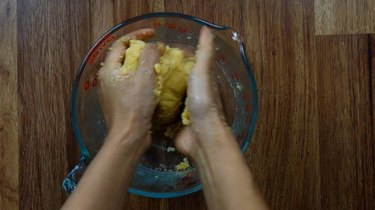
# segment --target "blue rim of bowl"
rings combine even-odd
[[[106,32],[95,42],[94,46],[90,49],[81,63],[77,74],[73,84],[73,89],[71,103],[71,115],[73,126],[73,130],[80,148],[83,159],[87,161],[91,159],[91,156],[83,142],[83,139],[79,131],[76,106],[79,82],[83,71],[91,55],[107,37],[123,27],[134,22],[148,18],[163,17],[175,17],[194,21],[199,24],[217,30],[233,29],[231,27],[214,24],[193,16],[180,13],[164,12],[158,12],[156,13],[150,13],[130,18],[118,24]],[[252,91],[252,95],[254,99],[252,104],[253,110],[253,116],[249,128],[249,132],[246,139],[241,146],[241,151],[245,153],[249,145],[254,132],[258,111],[258,98],[256,84],[254,76],[246,54],[244,43],[242,41],[239,43],[240,47],[240,55],[245,66],[250,80],[250,84]],[[201,184],[187,190],[176,192],[157,193],[134,189],[129,187],[128,192],[134,194],[147,197],[156,198],[172,198],[190,194],[201,190],[202,187]]]

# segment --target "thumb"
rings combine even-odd
[[[179,134],[176,138],[175,141],[175,145],[178,151],[185,155],[190,156],[192,156],[193,146],[193,145],[196,140],[195,138],[196,138],[191,128],[189,127],[185,127]]]

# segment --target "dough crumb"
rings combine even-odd
[[[168,147],[167,150],[167,152],[172,152],[176,150],[174,147]]]
[[[186,156],[184,159],[183,157],[183,161],[177,165],[176,166],[176,171],[180,171],[188,169],[190,166],[190,164]]]

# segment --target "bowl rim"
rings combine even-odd
[[[80,79],[88,60],[95,51],[108,37],[121,28],[127,25],[143,19],[161,17],[171,17],[180,18],[193,21],[201,25],[217,30],[224,30],[231,29],[234,33],[234,30],[229,26],[223,25],[219,25],[209,22],[197,17],[181,13],[167,12],[155,12],[141,15],[130,18],[116,25],[103,34],[94,44],[86,54],[79,67],[73,84],[71,100],[71,116],[73,129],[75,136],[80,148],[81,156],[86,163],[92,158],[87,148],[84,143],[81,135],[79,129],[76,103],[77,105],[77,98]],[[244,42],[240,39],[239,43],[239,47],[241,58],[246,68],[250,82],[250,87],[252,91],[253,102],[252,105],[253,109],[252,112],[253,116],[249,127],[249,131],[245,141],[242,143],[241,148],[242,153],[245,153],[250,143],[250,141],[254,133],[258,111],[258,99],[256,81],[245,50]],[[128,192],[134,194],[147,197],[156,198],[172,198],[190,194],[202,190],[202,186],[200,183],[196,186],[186,190],[175,192],[166,192],[158,193],[141,190],[129,187]]]

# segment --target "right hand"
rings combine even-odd
[[[176,148],[181,152],[189,156],[194,160],[205,153],[215,148],[214,146],[219,143],[216,137],[223,134],[230,135],[230,131],[226,124],[224,117],[222,114],[222,107],[219,99],[219,95],[216,82],[214,78],[213,58],[214,54],[213,45],[214,34],[206,27],[202,27],[200,34],[198,48],[196,58],[196,62],[190,74],[187,93],[188,99],[188,106],[191,124],[182,131],[176,140]]]
[[[188,107],[190,114],[190,120],[191,124],[183,130],[176,140],[176,148],[181,152],[189,156],[194,161],[194,165],[198,170],[208,208],[209,209],[269,209],[258,190],[245,160],[242,155],[240,148],[234,136],[226,123],[221,111],[221,106],[217,89],[217,84],[213,78],[214,69],[212,65],[213,59],[213,36],[209,29],[202,28],[199,40],[196,63],[190,74],[188,86]]]

